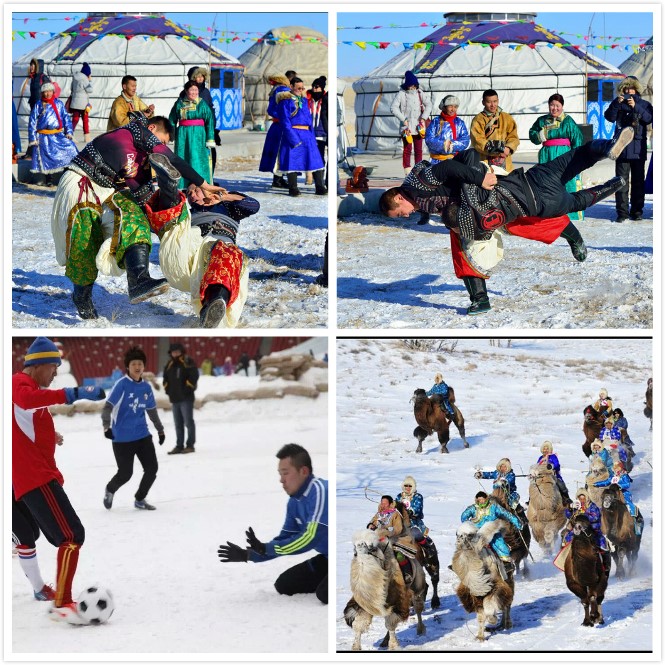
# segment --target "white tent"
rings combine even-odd
[[[345,128],[345,108],[343,94],[348,85],[343,79],[337,78],[337,107],[336,112],[337,122],[337,164],[345,162],[348,146],[348,137]]]
[[[44,70],[52,80],[59,84],[63,101],[70,95],[72,74],[79,72],[83,63],[87,61],[92,71],[93,92],[91,96],[91,129],[105,131],[112,102],[121,92],[121,78],[128,73],[137,78],[139,96],[148,104],[155,104],[156,114],[167,116],[187,80],[187,71],[195,65],[213,69],[211,92],[217,104],[218,129],[224,116],[237,116],[239,122],[241,115],[242,66],[238,60],[229,55],[210,47],[183,28],[163,17],[116,15],[110,16],[91,15],[70,29],[66,36],[58,35],[12,63],[12,86],[13,100],[17,108],[20,128],[27,128],[29,88],[25,81],[31,58],[44,60]],[[231,95],[231,104],[224,96],[226,87]]]
[[[619,66],[620,71],[627,76],[632,76],[638,79],[644,88],[642,97],[653,104],[653,36],[645,43],[644,48],[633,54],[621,64]]]
[[[446,14],[447,25],[418,41],[432,44],[429,48],[405,50],[354,83],[357,145],[369,151],[401,150],[398,120],[390,113],[390,106],[399,89],[406,71],[411,69],[417,75],[422,93],[431,95],[433,114],[439,114],[438,104],[445,95],[454,94],[460,99],[459,116],[469,125],[474,116],[482,110],[482,91],[492,88],[498,92],[501,107],[516,119],[522,150],[537,149],[528,139],[528,131],[537,118],[547,112],[547,98],[556,91],[565,98],[565,110],[578,123],[586,123],[586,88],[588,75],[616,74],[618,69],[564,45],[562,40],[534,22],[536,13],[522,14],[482,15]]]
[[[285,26],[270,30],[255,44],[239,56],[239,60],[245,67],[245,123],[262,125],[267,116],[268,98],[271,88],[268,82],[268,76],[276,74],[284,75],[287,70],[294,70],[309,89],[314,79],[322,75],[327,77],[328,67],[328,41],[325,35],[315,30],[301,26]]]

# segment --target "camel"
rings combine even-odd
[[[451,569],[461,581],[455,592],[467,613],[476,613],[478,624],[477,640],[485,641],[485,623],[504,629],[512,628],[510,612],[514,594],[514,581],[512,573],[504,580],[501,573],[498,560],[488,546],[497,530],[504,524],[503,519],[485,523],[479,530],[472,522],[465,522],[459,527],[456,537],[456,547],[452,562]]]
[[[604,487],[595,487],[595,482],[600,482],[607,479],[610,475],[606,465],[602,459],[598,455],[593,455],[590,459],[590,463],[589,472],[587,473],[585,487],[592,502],[596,504],[600,509],[601,505],[601,499]]]
[[[408,620],[411,605],[417,614],[417,635],[425,634],[425,626],[421,618],[428,587],[423,569],[417,559],[412,559],[413,582],[407,587],[391,544],[387,538],[380,540],[376,532],[368,529],[353,535],[354,555],[351,565],[351,583],[352,597],[348,602],[344,611],[344,617],[348,626],[353,628],[355,636],[352,648],[355,652],[361,650],[361,635],[369,629],[374,616],[384,616],[387,633],[380,647],[396,650],[400,646],[396,634],[397,625]]]
[[[469,447],[465,434],[464,418],[459,409],[454,403],[455,398],[453,389],[449,387],[449,401],[455,413],[454,418],[447,414],[438,397],[429,398],[424,389],[416,389],[411,399],[414,405],[414,415],[418,425],[413,432],[418,441],[417,453],[422,452],[422,443],[424,439],[436,432],[440,445],[440,453],[449,453],[447,446],[450,439],[449,424],[454,422],[460,434],[465,448]]]
[[[620,488],[615,483],[603,489],[601,501],[601,528],[607,539],[611,541],[615,548],[612,554],[616,567],[616,576],[621,578],[631,574],[636,562],[641,543],[641,535],[637,535],[635,531],[635,520],[631,515]],[[624,559],[627,559],[628,565],[624,567]]]
[[[529,500],[527,515],[531,528],[534,537],[543,551],[549,556],[558,549],[559,541],[559,533],[566,522],[561,494],[556,483],[556,477],[553,469],[548,469],[546,465],[535,464],[530,468],[529,479]]]

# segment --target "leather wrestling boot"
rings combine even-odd
[[[128,288],[128,292],[131,304],[137,304],[147,299],[161,294],[168,290],[169,286],[166,279],[154,279],[150,277],[149,270],[149,262],[150,246],[144,243],[131,245],[125,252],[124,257],[124,262],[127,275]]]
[[[94,319],[98,318],[98,314],[94,306],[92,299],[92,294],[93,284],[85,285],[80,285],[74,284],[72,298],[79,314],[82,319]]]
[[[166,155],[158,154],[150,154],[149,161],[151,166],[155,172],[159,188],[159,206],[161,210],[167,210],[176,206],[180,201],[180,192],[178,187],[181,176],[180,172],[173,166]]]
[[[289,185],[282,175],[278,175],[274,174],[273,176],[272,187],[275,188],[288,189]]]
[[[292,172],[287,174],[288,185],[289,191],[289,196],[295,197],[300,195],[300,191],[297,185],[297,172]]]
[[[476,277],[464,277],[463,280],[471,299],[471,304],[467,309],[467,315],[477,315],[489,311],[491,308],[486,288],[486,280]]]
[[[582,262],[587,258],[587,249],[583,239],[579,231],[573,223],[570,221],[561,233],[561,237],[565,239],[570,246],[573,255],[576,260]]]
[[[324,183],[324,170],[319,170],[312,173],[315,186],[315,195],[326,195],[328,192],[328,190]]]
[[[599,157],[604,157],[615,161],[620,155],[628,144],[634,139],[634,130],[631,126],[622,129],[620,133],[613,139],[597,139],[590,142],[590,147],[592,152]]]
[[[583,210],[612,195],[626,185],[626,180],[620,176],[616,176],[602,184],[573,193],[572,195],[577,201],[580,207],[576,207],[575,210]]]
[[[226,314],[227,305],[231,295],[229,291],[222,285],[218,284],[214,284],[207,287],[203,304],[200,314],[201,327],[206,328],[216,328]]]

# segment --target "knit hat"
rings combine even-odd
[[[24,358],[24,366],[28,367],[41,364],[52,364],[61,365],[61,353],[57,346],[49,339],[45,337],[37,337],[29,348]]]
[[[404,82],[401,86],[402,89],[405,90],[412,86],[416,86],[416,88],[419,88],[419,83],[417,78],[413,72],[409,70],[405,73]]]
[[[325,90],[327,80],[325,76],[320,76],[313,81],[312,86],[313,87],[319,87],[323,90]]]
[[[439,109],[442,110],[447,106],[451,105],[459,107],[460,103],[459,98],[454,95],[446,95],[439,104]]]
[[[551,442],[549,441],[544,441],[540,449],[542,454],[543,453],[544,454],[546,449],[550,451],[551,453],[553,450],[553,446]]]
[[[90,76],[91,74],[91,69],[90,65],[86,62],[84,62],[80,71],[86,76]]]
[[[43,93],[49,91],[55,92],[55,88],[54,84],[50,82],[47,82],[41,85],[40,92]]]

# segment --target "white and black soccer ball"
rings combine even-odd
[[[86,623],[94,625],[99,625],[107,622],[113,613],[115,606],[113,596],[109,590],[100,586],[92,586],[85,589],[79,596],[77,603],[78,614]]]

